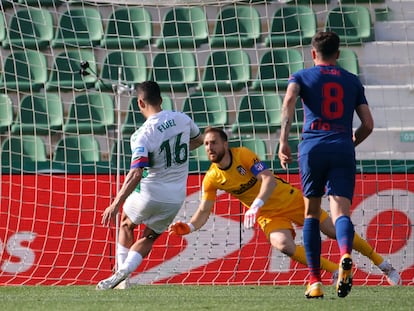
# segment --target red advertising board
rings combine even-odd
[[[107,175],[3,175],[1,189],[0,224],[0,285],[65,285],[69,284],[84,285],[93,284],[110,275],[115,263],[115,229],[101,226],[101,214],[115,194],[115,177]],[[210,220],[203,229],[185,237],[162,235],[157,241],[152,252],[133,276],[133,281],[141,283],[219,284],[304,284],[307,274],[306,268],[273,251],[261,231],[257,229],[245,232],[240,225],[243,210],[238,202],[223,194],[219,198]],[[405,285],[414,285],[414,235],[412,231],[414,220],[414,175],[400,174],[367,174],[358,176],[352,216],[357,231],[400,271]],[[372,269],[367,261],[358,257],[356,263],[355,284],[377,285],[386,283],[379,270]],[[190,217],[197,206],[202,175],[190,175],[188,186],[188,199],[179,217]],[[323,254],[335,262],[339,260],[339,253],[335,242],[325,238],[322,243]],[[298,184],[298,175],[289,175],[289,181]],[[331,275],[325,274],[324,278],[328,283]],[[301,228],[296,232],[300,236]]]

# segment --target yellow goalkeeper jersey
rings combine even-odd
[[[232,159],[231,165],[225,169],[218,168],[216,164],[212,163],[203,180],[202,195],[202,200],[215,200],[217,195],[217,190],[222,190],[232,195],[243,203],[246,207],[250,207],[253,201],[257,196],[260,190],[261,182],[256,176],[261,172],[268,169],[263,162],[262,163],[256,154],[249,149],[244,147],[230,148]],[[260,214],[272,214],[272,212],[279,214],[284,209],[288,209],[294,199],[298,196],[302,197],[300,190],[294,187],[286,181],[275,175],[277,184],[273,193],[260,210]]]

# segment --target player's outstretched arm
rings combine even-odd
[[[192,232],[201,228],[207,221],[214,205],[214,201],[206,200],[202,200],[196,212],[192,217],[189,223],[184,223],[180,221],[174,223],[169,226],[168,230],[169,234],[184,235],[188,234]]]

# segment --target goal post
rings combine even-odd
[[[208,126],[224,128],[232,146],[246,146],[254,150],[269,167],[300,188],[297,161],[286,172],[281,169],[277,156],[281,106],[288,78],[295,71],[313,66],[310,51],[310,39],[317,30],[331,29],[341,35],[341,53],[339,64],[361,78],[375,121],[375,129],[372,135],[356,149],[358,170],[352,216],[356,231],[401,273],[404,285],[414,285],[414,208],[414,109],[411,101],[414,81],[413,33],[414,2],[401,0],[293,1],[250,0],[240,1],[187,0],[93,1],[21,0],[0,1],[0,285],[91,285],[110,275],[116,265],[117,224],[107,228],[101,224],[101,214],[114,198],[128,171],[131,156],[129,136],[145,121],[136,106],[135,84],[148,79],[158,81],[162,90],[163,108],[185,112],[203,129]],[[287,285],[304,283],[308,274],[307,268],[272,248],[259,228],[244,230],[241,224],[244,208],[228,194],[220,193],[212,214],[203,229],[183,237],[161,234],[149,256],[132,276],[132,282],[139,284]],[[175,220],[189,221],[200,201],[202,180],[209,164],[203,147],[191,152],[186,201]],[[387,283],[380,270],[364,257],[355,252],[355,285],[382,285]],[[297,147],[303,122],[303,108],[298,100],[291,134],[292,150]],[[323,237],[322,254],[334,261],[340,260],[336,242]],[[296,243],[302,243],[302,227],[296,229]],[[323,272],[323,282],[330,283],[332,274]]]

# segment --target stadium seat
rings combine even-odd
[[[70,105],[68,117],[64,125],[63,131],[66,133],[75,134],[107,134],[108,130],[113,129],[115,124],[114,105],[112,96],[107,93],[87,93],[85,94],[76,95]]]
[[[210,39],[210,47],[222,47],[226,48],[231,47],[252,47],[260,40],[261,32],[261,26],[260,17],[257,9],[253,6],[232,5],[221,8],[217,16],[213,33]]]
[[[202,130],[208,126],[219,127],[224,128],[228,123],[228,109],[226,97],[223,96],[218,93],[208,92],[203,93],[194,93],[187,97],[184,102],[182,111],[188,115],[199,127]]]
[[[150,80],[157,81],[162,91],[168,91],[187,92],[189,87],[195,86],[198,80],[197,73],[197,67],[195,57],[193,53],[189,51],[173,51],[165,53],[159,53],[154,56],[152,69],[150,75]]]
[[[110,14],[108,18],[108,22],[105,33],[100,43],[101,47],[109,49],[122,49],[129,48],[133,49],[142,48],[145,46],[150,45],[152,37],[152,26],[151,22],[152,20],[151,16],[146,8],[136,6],[138,7],[120,7]]]
[[[131,160],[132,154],[130,143],[130,139],[128,138],[129,139],[124,139],[121,141],[120,150],[119,157],[120,155],[120,170],[128,170],[130,167]],[[111,164],[110,164],[112,169],[116,169],[117,167],[117,159],[118,161],[117,151],[118,145],[116,141],[115,141],[111,149]]]
[[[55,48],[68,47],[66,48],[74,47],[90,47],[99,45],[103,36],[103,27],[100,12],[96,8],[83,6],[85,7],[81,7],[73,8],[61,13],[59,19],[54,39],[52,41],[52,47]]]
[[[96,73],[97,71],[95,56],[91,50],[80,49],[76,50],[66,50],[59,53],[55,58],[53,67],[46,85],[46,91],[56,91],[58,90],[68,92],[66,91],[82,90],[94,87],[97,80],[96,76],[92,74],[85,76],[80,75],[81,62],[86,60],[89,64],[89,69]]]
[[[247,86],[251,78],[250,58],[246,52],[242,50],[231,50],[225,51],[219,50],[221,51],[213,51],[208,57],[205,67],[203,77],[198,87],[200,89],[204,91],[238,91]]]
[[[145,122],[145,118],[141,113],[138,107],[137,101],[137,97],[133,97],[129,102],[128,109],[126,117],[122,126],[122,135],[125,137],[129,137],[135,131]]]
[[[30,50],[18,50],[8,55],[4,62],[4,70],[3,75],[4,87],[13,91],[23,92],[28,91],[35,92],[43,88],[47,80],[47,61],[45,55],[41,52]]]
[[[13,125],[11,129],[11,133],[17,135],[47,135],[62,131],[64,121],[63,105],[60,96],[56,93],[37,93],[24,96],[19,106],[19,110],[16,122]]]
[[[119,77],[118,71],[121,67],[121,79],[122,83],[132,86],[138,83],[145,81],[147,78],[147,64],[145,55],[137,51],[113,51],[108,53],[104,60],[100,75],[101,80],[96,82],[95,88],[108,91],[112,91],[112,84],[118,83]]]
[[[13,125],[14,113],[13,104],[11,99],[8,95],[4,94],[0,94],[0,134],[3,134],[7,132],[11,129],[12,123]]]
[[[304,60],[300,51],[293,48],[288,48],[286,49],[277,49],[266,52],[261,58],[257,75],[252,84],[252,89],[256,91],[273,91],[281,89],[286,89],[288,80],[291,74],[304,68]]]
[[[208,156],[204,146],[203,144],[202,146],[190,151],[190,156],[189,158],[190,162],[193,161],[209,161]]]
[[[12,0],[1,0],[0,2],[0,6],[1,12],[5,12],[3,11],[7,8],[9,8],[13,6],[13,2],[16,2]]]
[[[97,162],[101,160],[100,148],[99,143],[96,138],[92,135],[79,135],[77,136],[66,136],[59,140],[55,149],[53,159],[54,162],[74,164],[81,164],[87,162]]]
[[[122,126],[122,132],[123,136],[129,137],[136,130],[145,122],[145,118],[141,113],[138,107],[137,101],[137,97],[132,97],[129,102],[128,109],[126,117]],[[162,95],[162,109],[167,110],[174,110],[172,101],[170,97]]]
[[[256,154],[260,159],[261,160],[267,160],[268,156],[267,153],[267,149],[265,141],[259,137],[250,135],[247,135],[243,136],[238,136],[230,137],[229,140],[229,147],[240,147],[242,146],[247,148],[251,150],[256,153]]]
[[[21,136],[12,136],[8,137],[3,141],[1,149],[1,158],[2,168],[22,168],[25,164],[29,164],[35,162],[43,162],[48,161],[45,143],[40,136],[34,136],[25,135]]]
[[[262,93],[245,95],[241,100],[238,108],[236,122],[232,127],[232,132],[237,135],[243,134],[262,133],[275,133],[280,127],[280,123],[282,100],[280,96],[272,92],[270,93]]]
[[[52,14],[47,9],[31,8],[17,10],[12,16],[9,23],[7,39],[3,41],[3,48],[11,48],[32,49],[43,49],[49,46],[54,34],[53,21]]]
[[[0,43],[1,45],[6,38],[6,26],[4,16],[2,11],[0,11]]]
[[[265,45],[269,47],[302,46],[310,44],[312,38],[315,34],[317,29],[317,23],[316,14],[310,6],[303,6],[300,5],[296,6],[287,6],[279,8],[275,13],[272,19],[270,34],[265,40]]]
[[[209,36],[206,14],[203,8],[194,6],[195,7],[174,7],[167,11],[164,17],[162,24],[161,35],[156,42],[156,46],[161,49],[174,48],[197,48],[202,44],[208,42],[208,34]]]
[[[17,2],[22,5],[33,6],[38,6],[45,7],[58,6],[65,1],[63,0],[18,0]]]
[[[315,5],[322,4],[327,5],[329,4],[331,0],[287,0],[289,1],[285,2],[286,4],[293,5]]]
[[[342,44],[349,45],[360,45],[364,42],[375,40],[372,28],[371,17],[369,9],[361,5],[355,5],[353,6],[342,6],[331,9],[328,13],[325,24],[325,31],[334,31],[339,35]]]
[[[175,106],[170,96],[164,95],[162,95],[162,109],[165,110],[176,111]]]
[[[341,0],[341,3],[344,4],[364,4],[383,3],[387,0]]]
[[[352,50],[347,48],[340,48],[340,53],[339,57],[337,61],[337,65],[356,75],[359,75],[359,66],[357,54]]]

